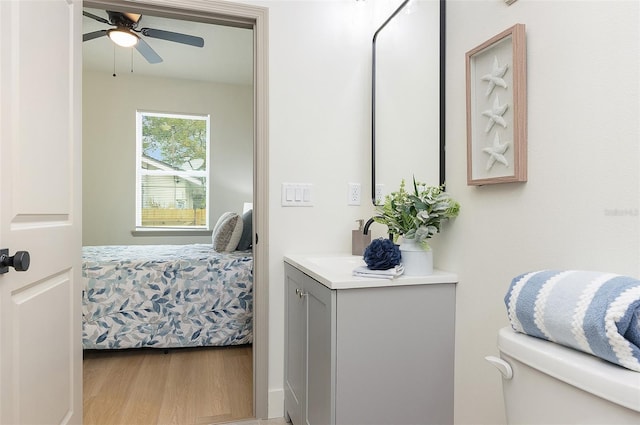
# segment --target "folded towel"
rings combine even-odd
[[[370,278],[374,278],[393,279],[402,275],[404,271],[404,266],[401,264],[392,268],[384,270],[372,270],[365,266],[359,266],[353,270],[353,275],[358,276]]]
[[[512,327],[516,331],[551,341],[589,353],[629,369],[640,372],[640,281],[630,277],[607,273],[570,270],[544,270],[523,274],[513,279],[504,300],[508,311],[508,317]]]

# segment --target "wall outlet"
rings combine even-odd
[[[347,205],[361,205],[361,184],[359,183],[348,183],[348,194]]]
[[[377,205],[381,205],[384,201],[384,185],[382,184],[376,184],[375,187],[375,204]]]

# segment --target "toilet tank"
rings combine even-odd
[[[509,326],[499,330],[498,343],[501,359],[509,364],[505,368],[512,371],[512,378],[507,378],[509,373],[503,373],[503,391],[507,420],[511,424],[640,424],[640,373],[629,370],[588,354],[547,341],[515,332]]]

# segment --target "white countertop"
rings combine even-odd
[[[425,276],[403,276],[393,279],[369,278],[351,275],[356,267],[366,265],[361,256],[356,256],[348,254],[292,254],[284,256],[284,261],[300,270],[321,283],[331,289],[348,289],[382,287],[409,285],[439,284],[446,283],[458,283],[458,278],[456,274],[435,269],[433,274]]]

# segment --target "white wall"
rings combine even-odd
[[[437,266],[459,273],[456,315],[455,418],[456,424],[495,424],[504,422],[499,373],[483,360],[484,355],[496,355],[496,331],[508,324],[503,299],[511,279],[519,273],[542,268],[571,268],[608,271],[638,276],[640,272],[639,181],[639,103],[640,14],[638,1],[543,1],[521,0],[507,7],[502,0],[482,1],[448,1],[447,26],[447,188],[462,204],[461,214],[435,243]],[[464,53],[515,23],[526,24],[528,95],[528,183],[471,187],[466,185],[465,84]]]
[[[373,33],[400,3],[390,0],[365,1],[335,0],[257,1],[243,2],[269,7],[269,85],[270,167],[269,222],[270,230],[269,311],[269,417],[283,415],[284,303],[284,279],[283,256],[288,253],[324,253],[351,252],[351,230],[355,228],[355,219],[367,219],[375,213],[370,201],[371,119],[371,45]],[[313,183],[313,208],[281,207],[281,186],[283,182]],[[347,186],[349,182],[362,183],[362,206],[347,206]],[[372,228],[375,236],[381,236],[384,230],[375,224]]]
[[[638,84],[640,77],[638,70],[638,3],[633,1],[543,1],[521,0],[508,8],[502,0],[448,1],[447,63],[447,188],[462,204],[461,215],[434,240],[436,266],[458,273],[456,347],[456,424],[502,423],[504,419],[499,376],[482,358],[495,352],[496,331],[507,323],[502,299],[511,278],[521,272],[545,267],[597,269],[639,275],[638,176]],[[370,40],[377,16],[369,2],[341,1],[254,1],[270,8],[270,295],[269,354],[270,416],[282,415],[283,331],[283,254],[291,252],[348,252],[350,233],[354,219],[372,215],[371,206],[346,207],[346,182],[363,182],[363,193],[369,193]],[[529,182],[475,188],[466,185],[465,93],[464,52],[519,21],[527,26],[528,68]],[[280,206],[280,184],[285,181],[314,183],[314,208],[284,208]],[[632,212],[624,215],[611,215],[615,210]]]
[[[122,244],[209,243],[212,237],[132,237],[131,232],[135,227],[135,114],[137,109],[150,111],[211,114],[211,198],[209,216],[211,228],[224,211],[242,212],[243,203],[252,201],[253,137],[253,91],[251,86],[220,84],[183,80],[171,80],[134,75],[124,72],[114,78],[111,74],[85,71],[83,75],[83,245]]]
[[[370,7],[366,2],[344,1],[260,1],[255,4],[269,7],[269,86],[270,164],[269,225],[270,229],[269,262],[269,357],[270,417],[282,416],[283,412],[284,302],[284,281],[283,258],[284,253],[335,252],[350,252],[351,232],[357,218],[369,218],[373,212],[365,195],[361,207],[347,205],[347,182],[362,182],[363,195],[370,193],[370,122],[369,117],[370,93]],[[282,182],[313,183],[313,208],[280,207]]]

